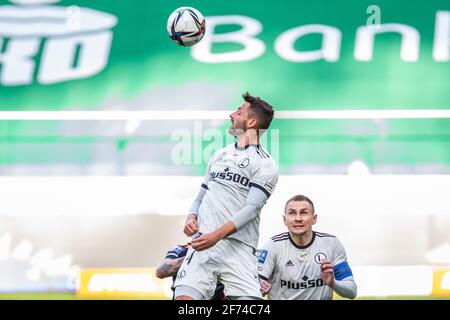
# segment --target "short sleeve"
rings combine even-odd
[[[335,276],[336,280],[341,280],[353,275],[350,267],[347,260],[346,252],[341,242],[336,238],[335,239],[334,254],[333,269]]]
[[[258,257],[258,273],[260,277],[266,280],[270,279],[273,274],[275,268],[276,254],[274,245],[273,241],[269,240],[262,248],[258,250],[257,259]]]
[[[262,160],[256,168],[253,176],[249,184],[250,187],[255,187],[259,189],[265,193],[268,199],[273,192],[278,181],[278,169],[274,161],[270,158]]]
[[[346,252],[342,244],[338,239],[339,238],[333,238],[335,239],[334,248],[334,252],[333,254],[334,258],[333,265],[337,265],[343,262],[346,262],[347,260]]]

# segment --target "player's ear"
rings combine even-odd
[[[312,224],[314,225],[317,221],[317,214],[314,213],[313,216]]]
[[[287,226],[286,221],[286,217],[284,213],[283,216],[283,221],[286,226]]]
[[[257,122],[256,118],[253,117],[251,118],[247,121],[247,127],[250,128],[256,128],[257,124]]]

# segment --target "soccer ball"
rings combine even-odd
[[[205,31],[205,20],[203,16],[199,11],[194,8],[190,7],[180,7],[173,11],[170,15],[167,22],[167,30],[171,39],[179,45],[184,46],[191,46],[199,42],[203,38]]]

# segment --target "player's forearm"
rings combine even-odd
[[[189,213],[186,219],[186,221],[191,220],[189,219],[195,218],[196,220],[197,216],[197,213]]]
[[[176,274],[182,263],[184,259],[184,257],[177,259],[168,259],[164,260],[158,268],[157,268],[155,273],[157,277],[162,279],[167,277],[176,275]]]
[[[246,206],[233,216],[230,220],[235,226],[237,230],[241,229],[253,219],[258,215],[258,209],[256,206],[252,205],[246,205]]]
[[[247,197],[245,206],[238,212],[234,215],[230,221],[234,224],[237,230],[239,230],[251,221],[258,216],[268,197],[260,190],[256,188],[252,187],[249,192]]]
[[[353,277],[348,277],[342,280],[335,280],[334,283],[333,290],[342,297],[346,298],[353,299],[356,297],[357,293],[357,287],[355,282],[354,281]]]
[[[218,240],[221,240],[232,234],[236,232],[237,230],[236,226],[230,220],[223,225],[214,231],[214,233]]]
[[[189,210],[189,213],[192,214],[197,214],[201,204],[203,198],[206,193],[206,189],[202,184],[202,186],[199,191],[196,198],[192,204]]]

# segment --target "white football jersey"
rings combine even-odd
[[[333,290],[325,284],[321,278],[320,271],[320,260],[326,258],[331,260],[334,272],[335,280],[342,280],[352,276],[352,272],[347,262],[347,258],[344,248],[339,240],[334,236],[324,233],[314,231],[311,242],[307,245],[303,247],[299,246],[293,242],[288,232],[283,233],[272,237],[258,253],[258,272],[260,277],[268,281],[272,286],[268,298],[274,300],[315,300],[332,299]]]
[[[236,143],[227,146],[217,151],[211,159],[208,165],[202,187],[207,189],[200,206],[197,218],[200,233],[208,233],[213,231],[220,227],[228,221],[245,206],[245,202],[248,194],[251,187],[256,187],[265,193],[268,197],[272,194],[278,180],[278,170],[275,162],[265,149],[258,145],[249,145],[244,148],[240,148]],[[238,240],[256,249],[259,237],[259,227],[260,219],[259,215],[242,228],[228,237]]]

